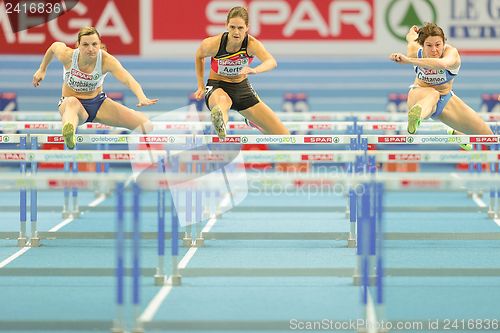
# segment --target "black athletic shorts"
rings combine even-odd
[[[205,92],[205,102],[208,108],[209,106],[209,99],[214,90],[219,88],[226,92],[232,100],[232,104],[231,109],[238,111],[241,111],[249,108],[255,105],[261,101],[248,80],[249,79],[245,79],[238,83],[232,83],[218,80],[214,80],[208,79]]]

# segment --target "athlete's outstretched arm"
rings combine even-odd
[[[40,83],[45,77],[48,66],[53,59],[54,55],[60,61],[64,64],[66,59],[67,52],[73,50],[67,47],[64,43],[60,42],[53,42],[47,50],[43,58],[39,68],[33,76],[33,80],[32,82],[35,87],[39,87]]]
[[[134,78],[121,64],[116,58],[108,53],[103,52],[103,58],[106,57],[106,70],[102,71],[109,72],[118,80],[130,89],[138,99],[137,107],[152,105],[157,103],[159,99],[150,99],[145,95],[141,86]]]
[[[409,64],[421,67],[433,69],[438,69],[451,70],[455,69],[459,67],[461,62],[460,57],[458,51],[454,48],[450,46],[445,52],[446,54],[441,58],[418,58],[408,57],[400,53],[393,53],[390,55],[390,59],[395,62],[402,64]]]
[[[249,37],[249,45],[248,47],[249,53],[255,55],[262,63],[254,68],[246,67],[242,69],[241,74],[256,74],[264,72],[269,71],[277,67],[277,63],[275,59],[266,49],[262,43],[253,37]]]

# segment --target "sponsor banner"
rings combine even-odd
[[[47,182],[47,187],[52,189],[73,188],[85,189],[89,188],[92,184],[92,182],[90,181],[78,179],[68,179],[64,180],[58,179],[48,179]]]
[[[470,139],[470,143],[498,143],[498,137],[496,136],[471,136]]]
[[[165,0],[147,0],[142,3],[147,10],[147,14],[143,15],[143,27],[143,45],[142,54],[162,56],[193,56],[201,40],[224,31],[227,11],[234,6],[247,6],[249,14],[249,33],[264,42],[267,49],[276,56],[287,55],[386,55],[394,51],[406,52],[405,36],[411,26],[416,25],[420,26],[427,22],[435,22],[443,28],[449,43],[458,48],[462,54],[500,54],[500,45],[498,41],[500,34],[500,1],[496,0],[275,0],[197,0],[178,2],[175,9]]]
[[[304,161],[333,161],[334,159],[334,155],[332,154],[326,154],[319,153],[315,154],[302,154],[301,156],[301,160]]]
[[[422,160],[422,156],[421,154],[413,153],[408,154],[404,153],[400,153],[402,154],[389,154],[388,156],[388,160],[407,161],[420,161]]]
[[[26,154],[24,153],[14,153],[11,152],[7,153],[0,153],[0,160],[5,161],[26,161]]]
[[[334,137],[328,136],[311,136],[307,137],[304,137],[304,143],[327,143],[331,144],[334,143]],[[339,141],[337,140],[336,140],[337,142]]]
[[[64,143],[64,137],[60,135],[48,135],[45,141],[48,143]],[[39,143],[44,143],[46,142],[41,142],[44,140],[40,140]]]
[[[52,42],[59,41],[63,42],[70,47],[75,47],[78,30],[85,26],[95,26],[100,33],[102,40],[112,54],[140,54],[140,28],[139,15],[140,11],[139,0],[104,0],[100,1],[90,0],[80,0],[68,12],[45,23],[47,14],[43,12],[26,12],[22,10],[14,13],[10,13],[2,0],[0,0],[0,47],[0,54],[43,54]],[[12,28],[12,24],[35,26],[26,30],[18,29],[19,27]],[[12,21],[8,18],[14,15],[16,19]]]
[[[373,124],[371,129],[373,130],[390,131],[394,131],[399,130],[401,126],[398,124]],[[368,126],[370,125],[369,123]]]
[[[113,127],[105,125],[98,123],[86,123],[85,126],[86,129],[107,129],[105,130],[113,129]]]
[[[261,39],[268,40],[313,40],[324,41],[341,40],[345,41],[368,40],[373,40],[375,35],[374,14],[374,0],[323,0],[319,1],[301,0],[276,0],[272,1],[262,0],[233,1],[221,0],[196,0],[176,2],[174,11],[170,2],[162,0],[153,0],[153,40],[199,40],[209,35],[214,35],[224,31],[228,11],[236,5],[247,7],[249,16],[250,28],[249,33]]]
[[[227,13],[233,6],[244,6],[248,9],[250,34],[265,42],[268,49],[274,54],[335,54],[344,53],[346,48],[352,52],[356,47],[371,44],[376,38],[376,21],[375,0],[246,0],[197,0],[178,2],[174,11],[168,2],[161,0],[144,1],[144,7],[150,7],[151,23],[142,22],[144,55],[165,56],[193,55],[202,39],[225,31]]]
[[[392,42],[398,39],[405,45],[405,36],[410,26],[414,25],[421,25],[425,22],[434,22],[442,27],[449,43],[458,48],[462,54],[500,54],[500,45],[498,41],[500,34],[500,1],[493,0],[377,0],[378,12],[382,11],[383,15],[378,15],[382,24],[377,26],[377,30],[382,38]]]
[[[114,160],[114,161],[119,160],[129,161],[130,160],[134,160],[134,155],[133,155],[129,153],[105,153],[102,155],[102,159],[111,161]]]
[[[377,141],[377,143],[383,143],[398,144],[402,143],[404,144],[414,142],[411,140],[407,140],[410,139],[405,136],[380,136],[378,137],[374,137]],[[368,141],[370,142],[368,143],[374,143],[372,142]]]
[[[444,184],[444,182],[440,180],[427,180],[421,179],[423,180],[417,179],[402,179],[400,182],[400,187],[403,188],[428,189],[434,189],[441,188]]]

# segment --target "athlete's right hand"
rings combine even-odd
[[[415,25],[410,28],[408,34],[407,32],[406,38],[407,42],[411,42],[415,41],[418,37],[418,33],[420,29],[419,28],[419,27]]]
[[[204,96],[205,91],[205,87],[198,87],[198,88],[194,94],[193,94],[196,99],[199,100],[203,98]]]
[[[403,54],[401,53],[392,53],[389,58],[393,61],[402,64],[409,64],[409,58]]]
[[[34,87],[38,87],[40,84],[40,80],[41,82],[44,78],[46,74],[46,71],[42,71],[41,69],[38,69],[33,76],[33,80],[32,83]]]

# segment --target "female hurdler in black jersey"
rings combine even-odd
[[[195,61],[198,86],[195,97],[200,100],[205,93],[205,101],[211,112],[211,119],[218,136],[223,139],[226,135],[226,125],[228,121],[228,112],[230,108],[240,112],[243,116],[256,125],[264,134],[278,134],[285,135],[290,133],[270,108],[258,97],[247,78],[248,74],[257,74],[274,69],[277,65],[274,58],[257,39],[248,35],[248,13],[244,7],[234,7],[229,11],[226,22],[228,31],[224,33],[204,39],[196,53]],[[211,68],[206,88],[204,84],[204,65],[206,57],[211,57]],[[249,66],[255,56],[263,63],[253,68]]]
[[[47,68],[54,56],[63,64],[64,70],[62,93],[58,106],[62,119],[63,126],[62,133],[66,146],[72,150],[75,146],[75,130],[77,126],[86,122],[96,122],[111,126],[124,127],[133,130],[137,129],[144,133],[152,128],[146,116],[141,113],[128,108],[108,98],[103,91],[103,85],[104,79],[108,72],[130,89],[138,99],[138,107],[154,104],[159,100],[147,98],[138,82],[132,76],[120,63],[117,59],[101,48],[100,35],[94,27],[84,27],[79,31],[76,49],[68,47],[63,42],[54,42],[46,52],[39,68],[33,76],[33,86],[38,87],[45,76]]]
[[[453,93],[452,87],[454,79],[458,74],[461,63],[460,55],[455,47],[445,43],[446,39],[443,30],[434,23],[427,23],[421,28],[415,26],[411,27],[406,37],[407,43],[407,56],[400,53],[392,53],[389,59],[401,64],[410,64],[414,66],[416,77],[408,95],[408,134],[415,134],[422,119],[430,118],[438,119],[453,129],[450,133],[455,134],[468,134],[491,135],[492,131],[476,112]],[[471,149],[470,145],[461,145],[465,149]]]

